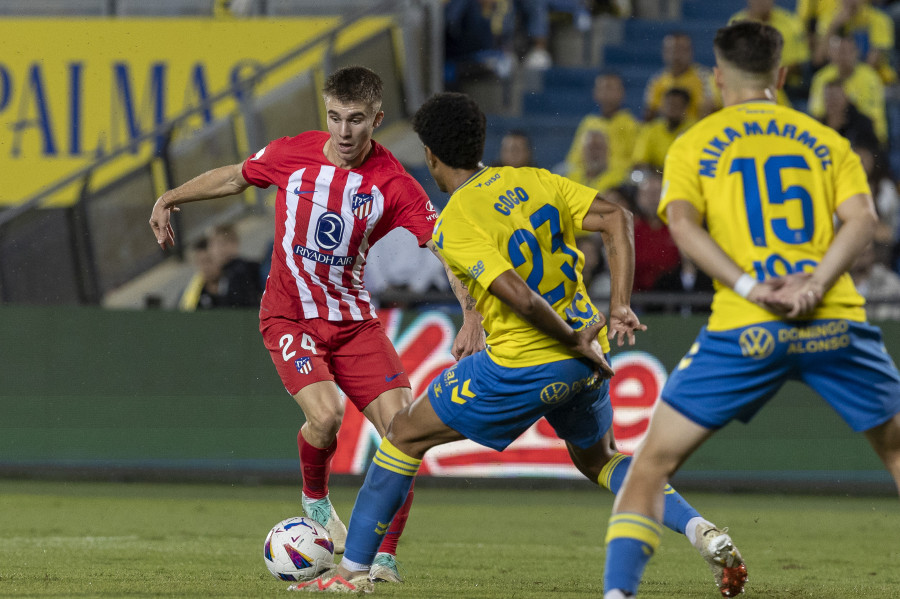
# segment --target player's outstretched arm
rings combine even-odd
[[[449,283],[453,292],[460,304],[463,312],[463,324],[455,339],[451,350],[454,357],[458,360],[482,350],[486,348],[484,329],[482,325],[483,318],[476,308],[476,302],[469,293],[467,288],[454,274],[449,265],[440,253],[433,241],[428,241],[426,245],[440,261],[447,275]]]
[[[537,329],[560,342],[567,347],[580,353],[590,360],[594,365],[596,375],[601,378],[610,378],[614,372],[606,360],[597,338],[606,321],[600,314],[598,322],[577,332],[571,328],[542,296],[532,290],[514,270],[510,269],[500,274],[489,286],[488,291],[507,305],[520,317]]]
[[[162,249],[174,246],[174,232],[171,225],[171,212],[179,210],[178,205],[189,202],[229,196],[241,193],[250,185],[244,178],[242,174],[242,163],[220,167],[206,172],[190,180],[176,188],[165,192],[156,202],[152,210],[151,217],[149,222],[158,243]]]
[[[634,274],[634,244],[633,217],[631,212],[618,205],[603,199],[599,193],[595,198],[582,223],[583,230],[599,231],[606,248],[610,271],[611,286],[610,293],[610,313],[608,334],[610,339],[617,337],[617,343],[620,347],[627,341],[632,346],[635,342],[635,331],[644,331],[647,327],[641,323],[631,308],[630,303]]]

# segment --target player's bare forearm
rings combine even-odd
[[[811,273],[803,273],[789,277],[784,286],[773,297],[784,308],[788,317],[804,316],[813,313],[824,296],[841,275],[847,271],[860,253],[872,242],[878,219],[871,196],[866,194],[859,194],[844,201],[837,209],[837,215],[842,223],[828,249],[820,262]]]
[[[164,201],[166,209],[188,202],[231,196],[242,192],[248,188],[249,184],[244,178],[242,172],[242,163],[220,167],[203,173],[174,189],[167,191],[160,199]]]
[[[837,215],[842,223],[832,242],[813,274],[809,282],[814,285],[820,285],[823,293],[829,289],[841,275],[847,271],[862,251],[872,242],[878,218],[871,195],[859,194],[843,202],[837,209]]]
[[[497,276],[489,287],[488,291],[507,305],[521,318],[537,329],[570,349],[577,351],[592,361],[599,376],[604,377],[612,376],[613,372],[604,357],[596,337],[605,323],[602,315],[597,323],[576,333],[542,296],[533,291],[515,271],[510,269]]]
[[[426,245],[441,263],[447,275],[449,284],[463,311],[464,318],[471,318],[475,319],[480,323],[482,319],[481,314],[475,309],[476,301],[471,296],[466,287],[455,275],[449,265],[437,249],[433,241],[428,241]]]
[[[457,360],[482,350],[486,348],[485,336],[482,324],[483,318],[476,308],[476,302],[469,293],[467,288],[456,276],[433,242],[429,241],[426,245],[440,261],[447,275],[451,289],[460,304],[463,314],[463,324],[454,341],[451,352]]]
[[[158,243],[162,249],[174,246],[174,232],[171,225],[171,212],[181,210],[177,206],[183,203],[229,196],[244,191],[249,185],[242,175],[242,164],[237,164],[220,167],[206,172],[190,180],[176,188],[165,192],[156,202],[152,210],[149,223]]]
[[[630,305],[631,291],[633,286],[635,257],[633,219],[632,213],[619,205],[605,200],[598,194],[581,224],[584,230],[600,232],[607,254],[610,272],[610,301],[611,311],[619,307]]]
[[[679,249],[709,276],[728,286],[732,287],[741,275],[745,274],[738,264],[715,242],[701,223],[702,217],[693,205],[686,201],[673,201],[667,207],[667,213],[669,231]]]

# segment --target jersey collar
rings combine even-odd
[[[490,167],[483,166],[462,184],[454,190],[451,194],[451,196],[466,186],[479,176],[486,171]]]

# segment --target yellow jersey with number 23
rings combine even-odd
[[[730,106],[703,119],[673,143],[666,158],[659,214],[666,221],[666,208],[672,201],[685,200],[693,204],[704,218],[711,237],[747,273],[762,281],[772,277],[815,269],[832,242],[835,233],[834,214],[840,204],[854,195],[871,193],[859,158],[851,149],[848,141],[830,128],[800,112],[762,100]],[[726,330],[778,319],[776,315],[743,298],[717,281],[708,329]],[[827,293],[811,318],[842,318],[857,321],[865,321],[864,302],[848,274],[844,273]]]
[[[491,283],[503,272],[514,268],[531,289],[543,296],[559,315],[577,330],[598,321],[600,314],[590,301],[582,279],[583,254],[575,247],[575,235],[596,195],[597,191],[542,169],[502,167],[484,167],[454,192],[435,225],[433,240],[455,274],[467,287],[484,319],[489,354],[496,363],[508,367],[532,366],[580,356],[518,317],[509,306],[488,292]],[[610,352],[605,326],[599,337],[604,352]]]

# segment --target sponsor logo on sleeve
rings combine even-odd
[[[477,279],[485,270],[485,266],[483,261],[479,260],[476,264],[468,268],[468,273],[473,279]]]

